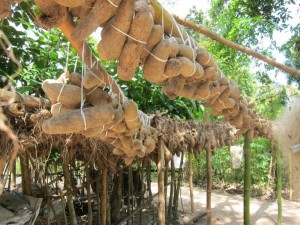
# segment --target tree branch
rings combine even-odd
[[[252,50],[251,49],[236,43],[224,38],[213,32],[208,30],[207,28],[201,25],[199,25],[185,19],[183,19],[175,15],[173,15],[176,21],[180,24],[193,30],[202,34],[231,48],[239,51],[258,59],[281,70],[293,75],[298,76],[300,76],[300,71],[289,67],[282,64],[276,61],[271,58],[259,53]]]

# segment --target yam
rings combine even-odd
[[[99,70],[93,69],[87,69],[83,77],[83,86],[87,89],[91,89],[97,86],[102,86],[100,85],[104,84],[104,78],[102,73],[99,73]]]
[[[178,52],[178,43],[173,39],[163,39],[156,45],[152,52],[152,55],[149,56],[146,61],[144,67],[144,78],[148,81],[153,83],[157,83],[165,80],[169,78],[163,76],[167,60],[173,52]]]
[[[81,109],[74,110],[56,115],[47,120],[43,121],[42,128],[43,132],[50,134],[62,134],[77,133],[83,130],[101,126],[106,124],[111,123],[114,118],[114,110],[111,106],[108,105],[98,106],[83,109],[84,115],[86,122],[86,128],[84,124],[84,119],[81,113]]]
[[[1,1],[0,2],[0,19],[5,19],[6,17],[10,17],[12,13],[11,6],[8,1],[3,0]]]
[[[196,50],[197,54],[196,60],[199,64],[205,68],[208,67],[214,66],[215,64],[214,60],[211,54],[204,49],[200,48]]]
[[[173,99],[177,97],[179,92],[182,90],[185,84],[185,78],[181,76],[179,76],[169,79],[168,83],[164,86],[163,86],[162,90],[165,95],[170,99]]]
[[[141,148],[136,150],[136,154],[139,158],[143,158],[145,156],[146,152],[145,148],[143,145]]]
[[[85,0],[54,0],[56,3],[66,7],[77,7],[83,5],[85,2]]]
[[[132,164],[135,158],[136,157],[125,157],[124,160],[125,165],[129,166],[130,165]]]
[[[137,132],[140,128],[142,123],[141,122],[139,118],[139,115],[137,106],[135,102],[131,100],[130,100],[123,102],[124,120],[127,127],[127,128],[133,132]]]
[[[241,98],[241,96],[239,88],[236,82],[237,81],[231,80],[229,82],[230,95],[228,95],[237,101],[239,101]]]
[[[145,153],[148,154],[154,151],[155,149],[155,142],[154,140],[151,136],[147,136],[143,143],[143,144],[145,147]]]
[[[47,0],[49,1],[41,0],[35,0],[36,5],[39,9],[42,15],[38,18],[37,23],[40,27],[41,27],[48,30],[49,29],[56,28],[66,21],[68,13],[67,8],[63,6],[58,4],[53,0]]]
[[[204,74],[202,78],[203,79],[209,79],[213,81],[217,80],[219,79],[218,74],[217,76],[218,71],[216,66],[209,66],[211,67],[206,67],[204,70]]]
[[[72,107],[79,105],[81,101],[81,90],[78,86],[67,84],[60,83],[55,80],[49,79],[48,79],[43,82],[42,87],[43,90],[50,99],[52,103],[54,103],[58,102],[64,105]],[[83,89],[83,98],[85,98],[85,92]]]
[[[112,104],[112,99],[110,95],[107,92],[100,88],[93,88],[95,89],[88,90],[87,92],[86,98],[87,102],[93,105],[93,106],[107,104]]]
[[[144,65],[145,62],[149,56],[155,46],[161,41],[164,34],[164,30],[162,26],[160,25],[154,25],[149,36],[146,46],[143,50],[143,51],[140,58],[140,65]]]
[[[124,45],[127,38],[123,33],[128,33],[132,22],[135,4],[135,0],[126,0],[121,3],[118,10],[116,15],[113,19],[112,23],[104,27],[102,31],[103,35],[98,45],[98,53],[100,58],[106,60],[113,60],[118,59],[121,54]]]
[[[120,155],[118,156],[123,155],[124,155],[124,153],[121,149],[117,148],[114,148],[113,151],[114,156],[115,155]]]
[[[199,84],[199,85],[196,90],[194,94],[194,97],[193,98],[198,101],[205,100],[209,98],[210,96],[210,90],[209,88],[211,81],[206,81],[206,82]]]
[[[175,77],[179,75],[180,75],[181,63],[179,59],[175,58],[170,58],[172,59],[169,59],[166,63],[164,71],[163,76],[167,78]]]
[[[191,61],[194,62],[196,61],[196,57],[197,55],[196,50],[195,50],[189,46],[184,44],[179,44],[179,47],[178,56],[182,56],[187,58]]]
[[[88,15],[88,14],[91,10],[96,0],[85,0],[83,5],[78,7],[71,8],[69,11],[72,16],[72,17],[76,17],[81,19],[86,16]]]
[[[81,131],[80,133],[86,137],[100,137],[102,133],[104,133],[108,128],[107,126],[103,125],[102,126],[94,127],[95,128],[90,128],[86,130]]]
[[[154,22],[153,17],[148,6],[145,2],[141,2],[137,7],[135,16],[130,27],[129,36],[133,38],[128,38],[125,44],[121,54],[119,58],[119,62],[117,70],[118,75],[120,79],[125,80],[131,80],[135,74],[135,70],[139,65],[141,55],[146,45],[147,41],[152,29]]]
[[[193,62],[186,57],[177,57],[177,58],[180,62],[181,67],[180,68],[180,74],[185,77],[190,77],[194,75],[196,71],[196,66],[195,62]]]
[[[71,83],[74,85],[81,87],[82,77],[79,73],[74,72],[68,75],[70,76],[68,77]]]
[[[51,114],[54,116],[61,113],[67,112],[72,110],[72,108],[64,105],[60,103],[55,103],[57,104],[53,104],[51,107]]]
[[[180,96],[188,98],[194,98],[195,93],[197,89],[197,85],[186,85],[178,92],[178,96]]]
[[[90,11],[86,17],[82,18],[80,22],[76,27],[71,37],[75,40],[79,41],[83,41],[102,24],[109,20],[112,16],[116,14],[118,6],[122,0],[110,0],[113,4],[106,0],[97,0]]]
[[[56,81],[60,83],[66,83],[67,78],[71,77],[70,76],[70,74],[67,70],[66,72],[62,73],[57,79]]]
[[[234,100],[235,99],[229,98],[225,98],[227,99],[222,100],[219,98],[214,104],[211,108],[213,109],[220,110],[226,109],[230,109],[234,107],[236,103]]]

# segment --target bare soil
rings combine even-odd
[[[243,195],[229,194],[224,191],[214,190],[212,194],[212,224],[217,225],[239,225],[243,224]],[[251,202],[251,223],[254,225],[273,225],[277,224],[277,200],[260,200],[252,197]],[[282,201],[283,212],[282,225],[295,225],[300,224],[300,202],[286,200]],[[206,193],[205,189],[194,187],[194,191],[195,207],[196,211],[205,211],[206,205]],[[181,202],[177,209],[186,213],[190,213],[190,196],[189,187],[181,187]],[[206,217],[205,217],[195,224],[200,225],[206,225]],[[153,185],[153,193],[157,192],[157,185]]]

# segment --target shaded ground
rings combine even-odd
[[[240,195],[235,195],[229,194],[223,191],[213,191],[212,198],[212,224],[217,225],[238,225],[243,224],[243,197]],[[264,201],[252,198],[251,201],[251,223],[254,225],[275,225],[277,220],[277,201],[264,200]],[[296,202],[285,200],[283,200],[283,214],[282,225],[295,225],[300,224],[300,202]],[[194,188],[195,207],[196,211],[205,211],[206,203],[206,193],[204,189]],[[190,212],[190,202],[189,187],[182,187],[181,192],[182,204],[179,205],[178,210],[188,213]],[[206,216],[200,220],[200,221],[195,224],[199,225],[206,225]],[[157,186],[153,186],[153,192],[155,193],[157,189]]]

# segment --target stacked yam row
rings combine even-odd
[[[99,27],[103,28],[101,35],[101,40],[98,45],[98,52],[101,59],[108,60],[118,60],[119,62],[117,71],[120,78],[124,80],[130,80],[134,77],[135,69],[139,66],[143,66],[145,79],[162,87],[163,92],[171,99],[180,96],[206,102],[206,106],[211,108],[214,115],[222,115],[235,126],[240,129],[240,134],[252,129],[254,136],[268,136],[269,123],[256,114],[247,100],[242,98],[238,87],[235,81],[229,80],[224,76],[219,68],[216,64],[211,54],[197,45],[195,40],[189,36],[187,40],[173,37],[169,38],[164,34],[164,30],[162,26],[154,23],[154,12],[153,7],[144,1],[126,0],[91,0],[85,1],[77,0],[75,5],[72,1],[64,0],[53,0],[52,5],[59,4],[58,7],[69,7],[71,14],[75,17],[79,17],[80,21],[72,35],[73,40],[83,41],[94,31]],[[173,27],[177,27],[175,23]]]
[[[53,116],[50,119],[43,121],[42,130],[48,134],[66,134],[75,133],[84,135],[86,137],[91,137],[98,138],[115,147],[112,154],[124,156],[124,160],[126,164],[131,164],[135,157],[144,157],[146,153],[152,152],[155,148],[155,143],[157,142],[155,130],[149,126],[142,124],[137,106],[132,100],[127,100],[120,104],[120,100],[117,95],[113,95],[105,91],[101,85],[102,81],[97,78],[96,70],[88,69],[83,77],[77,73],[64,73],[61,77],[56,80],[50,79],[44,81],[42,87],[44,91],[48,96],[52,103],[51,112]],[[68,82],[66,83],[64,78],[68,78]]]

